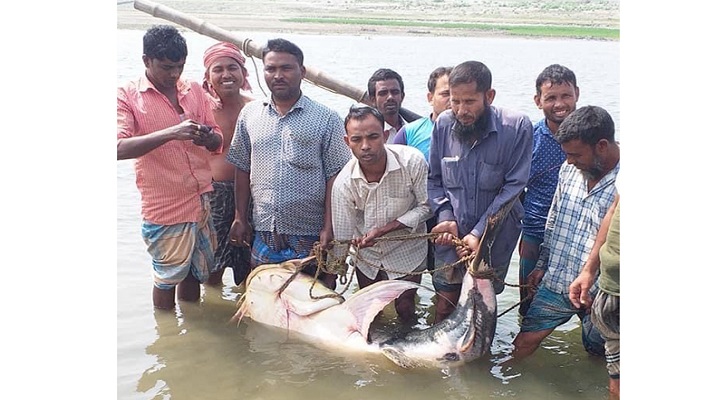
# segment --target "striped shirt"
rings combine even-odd
[[[559,180],[547,221],[544,238],[536,268],[547,270],[541,282],[547,288],[554,292],[564,294],[568,293],[569,286],[579,274],[591,251],[603,218],[611,205],[617,192],[615,182],[619,169],[619,163],[601,179],[589,193],[587,189],[587,182],[579,170],[573,165],[564,163],[559,173]]]
[[[270,100],[256,100],[243,107],[238,120],[235,133],[226,159],[241,170],[250,173],[250,187],[253,204],[253,224],[256,230],[292,235],[319,236],[324,221],[326,186],[327,180],[337,174],[352,156],[344,141],[345,132],[342,119],[338,114],[329,108],[302,95],[286,115],[279,115]]]
[[[385,172],[379,182],[368,183],[360,167],[358,160],[353,157],[341,170],[334,183],[332,193],[332,209],[333,229],[336,240],[347,240],[361,237],[373,229],[382,227],[393,220],[397,220],[407,227],[389,233],[385,236],[394,236],[426,233],[426,220],[432,216],[427,200],[427,180],[428,166],[421,152],[413,147],[392,144],[386,146],[387,163]],[[386,267],[389,279],[395,279],[413,271],[426,259],[428,246],[425,238],[411,240],[399,240],[381,241],[370,247],[360,249],[356,266],[370,279],[374,279],[379,270],[375,267]],[[348,249],[336,248],[336,256]],[[394,273],[389,271],[402,271],[403,273]]]
[[[197,146],[190,140],[172,140],[135,159],[136,184],[141,194],[141,209],[144,220],[158,225],[170,225],[186,222],[198,222],[202,216],[201,194],[212,191],[212,174],[209,162],[211,154],[221,154],[222,146],[212,153],[203,146]],[[179,79],[177,83],[178,102],[184,111],[184,115],[179,115],[167,97],[158,91],[144,74],[139,80],[128,83],[125,87],[119,87],[117,94],[117,139],[146,135],[178,124],[187,118],[211,127],[221,135],[221,129],[216,123],[212,112],[201,87],[198,83]]]

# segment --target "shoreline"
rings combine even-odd
[[[401,3],[389,1],[391,7],[370,8],[372,3],[356,2],[352,4],[339,0],[309,0],[303,3],[288,2],[277,0],[267,1],[261,4],[252,0],[223,1],[199,0],[172,1],[168,0],[159,4],[229,31],[255,31],[302,34],[422,36],[561,38],[619,41],[619,8],[598,11],[578,10],[563,12],[547,11],[546,4],[553,1],[536,2],[539,8],[524,8],[520,6],[483,8],[474,12],[469,9],[460,16],[452,14],[450,8],[456,6],[443,0],[421,0],[414,5],[392,6]],[[144,30],[156,24],[175,24],[165,19],[156,17],[134,8],[133,3],[117,5],[117,29],[133,29]],[[525,28],[537,27],[537,33],[510,33],[511,28]],[[459,1],[455,3],[491,3],[489,0]],[[612,31],[605,36],[601,34],[601,30]],[[501,0],[495,4],[507,3],[507,0]]]

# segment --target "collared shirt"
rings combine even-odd
[[[566,159],[566,155],[548,127],[545,118],[534,124],[533,137],[533,151],[531,169],[526,189],[526,193],[523,205],[524,209],[524,217],[522,223],[522,232],[527,235],[543,239],[547,216],[558,181],[559,169]]]
[[[434,122],[429,116],[418,119],[403,126],[395,136],[393,143],[406,145],[414,147],[421,151],[423,154],[427,163],[429,159],[429,152],[431,133],[434,126]]]
[[[568,293],[569,286],[579,274],[594,244],[602,220],[612,203],[616,193],[615,181],[619,170],[619,162],[615,167],[599,180],[592,190],[588,192],[586,179],[574,165],[563,164],[560,170],[558,184],[547,221],[545,234],[536,268],[546,271],[541,283],[554,292],[563,294]]]
[[[295,235],[319,236],[324,220],[326,185],[327,180],[337,174],[352,156],[344,141],[345,133],[342,118],[331,109],[302,95],[286,115],[280,115],[270,100],[255,100],[243,108],[238,119],[235,134],[228,153],[227,160],[241,170],[250,173],[250,186],[253,203],[253,224],[256,230]]]
[[[473,145],[460,142],[451,131],[456,121],[451,109],[439,115],[432,133],[430,149],[430,170],[428,178],[428,190],[429,202],[439,221],[456,221],[458,226],[458,237],[462,238],[469,233],[479,238],[483,234],[488,217],[499,211],[507,201],[518,197],[526,184],[529,175],[532,152],[532,125],[528,117],[518,112],[489,106],[485,128],[478,135]],[[505,221],[491,251],[492,263],[497,266],[510,260],[512,248],[510,240],[515,243],[520,233],[523,208],[518,198]],[[446,262],[452,262],[458,259],[452,246],[436,246],[436,256]]]
[[[169,225],[186,222],[198,222],[202,216],[201,194],[212,191],[212,174],[209,162],[211,154],[221,154],[222,146],[212,153],[203,146],[197,146],[190,140],[172,140],[135,159],[136,184],[141,194],[141,209],[144,220],[158,225]],[[146,135],[178,124],[187,118],[205,125],[212,126],[214,131],[221,133],[202,89],[198,83],[179,79],[177,83],[177,93],[179,105],[183,108],[185,114],[179,115],[167,97],[156,89],[144,74],[139,80],[128,83],[125,87],[119,87],[117,94],[117,139]]]
[[[398,129],[397,129],[391,125],[386,121],[384,123],[384,131],[388,132],[388,137],[387,144],[393,144],[394,140],[395,137],[398,131]],[[399,124],[401,124],[401,128],[405,126],[406,122],[402,117],[403,116],[398,115]]]
[[[431,215],[426,189],[428,168],[424,158],[418,150],[407,146],[386,144],[386,169],[379,182],[368,182],[363,173],[356,158],[351,159],[339,173],[334,183],[332,193],[332,208],[333,228],[336,240],[347,240],[361,237],[372,229],[382,227],[395,219],[407,227],[386,234],[386,237],[426,233],[426,221]],[[359,251],[356,265],[369,279],[374,279],[380,269],[374,267],[385,267],[391,280],[411,272],[421,265],[427,255],[427,239],[418,239],[381,241],[372,246]],[[336,248],[336,254],[339,258],[346,249]],[[391,273],[391,270],[403,273]]]

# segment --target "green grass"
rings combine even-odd
[[[440,28],[463,29],[489,31],[493,33],[499,33],[516,36],[551,37],[619,40],[620,32],[618,28],[604,28],[577,26],[518,25],[490,24],[464,23],[442,23],[419,21],[391,20],[387,19],[358,19],[328,18],[289,18],[281,20],[287,22],[361,25],[394,26],[424,28]]]

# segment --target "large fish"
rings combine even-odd
[[[368,341],[369,327],[376,315],[388,304],[406,290],[421,287],[415,283],[399,280],[387,280],[376,283],[358,291],[346,300],[331,297],[318,299],[310,298],[310,289],[314,278],[304,274],[296,274],[283,291],[283,287],[294,274],[301,261],[295,260],[279,264],[262,265],[254,269],[247,278],[246,287],[240,306],[233,319],[237,321],[246,316],[259,323],[287,330],[298,335],[302,339],[320,346],[358,352],[381,353],[402,367],[428,366],[443,367],[462,363],[482,356],[489,348],[495,330],[496,316],[496,302],[492,282],[487,279],[474,279],[470,274],[466,274],[457,308],[447,319],[427,329],[411,332],[403,337],[389,339],[378,343]],[[319,282],[314,287],[312,293],[316,298],[334,293]]]
[[[447,367],[464,363],[481,357],[489,350],[496,327],[496,297],[491,279],[473,277],[469,271],[465,274],[457,307],[448,318],[424,330],[411,331],[403,336],[374,342],[368,341],[370,324],[382,309],[406,290],[421,287],[415,283],[399,280],[387,280],[378,282],[358,291],[346,300],[338,297],[318,298],[335,293],[319,283],[313,285],[313,277],[296,273],[300,265],[310,259],[305,259],[259,266],[251,272],[246,281],[246,289],[239,308],[232,320],[238,321],[247,316],[256,322],[288,330],[317,345],[360,352],[381,353],[398,365],[407,368],[424,366]],[[497,233],[504,216],[511,208],[513,200],[490,218],[473,263],[477,276],[490,268],[488,250]]]

